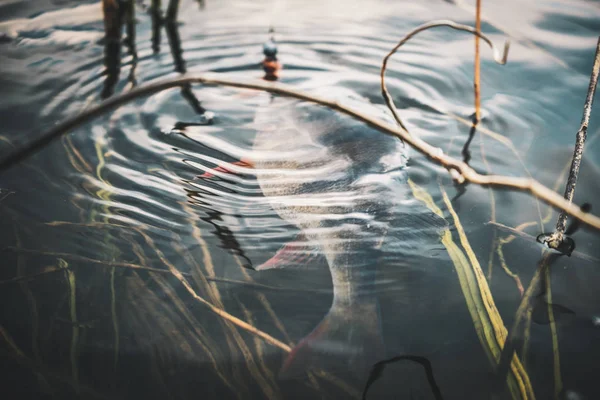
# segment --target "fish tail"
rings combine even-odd
[[[378,301],[374,300],[366,304],[354,305],[334,305],[315,329],[295,346],[285,360],[281,369],[280,376],[284,378],[297,376],[303,374],[310,367],[345,373],[349,372],[356,377],[365,378],[374,364],[385,357],[385,352],[381,326],[381,319]]]

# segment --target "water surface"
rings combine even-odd
[[[266,112],[263,93],[229,88],[197,86],[171,89],[130,103],[71,132],[0,175],[1,279],[33,275],[30,279],[2,283],[2,381],[7,391],[30,397],[175,398],[343,398],[360,397],[367,376],[356,377],[343,359],[309,367],[310,374],[284,379],[278,373],[287,352],[225,322],[193,297],[171,273],[151,272],[138,267],[181,271],[199,297],[291,346],[313,330],[330,308],[333,295],[330,273],[322,256],[286,269],[253,271],[298,236],[298,228],[278,215],[264,196],[252,171],[208,179],[200,177],[209,169],[252,156],[257,112]],[[380,61],[402,35],[423,22],[442,18],[473,25],[471,2],[374,0],[350,4],[340,1],[187,1],[181,2],[177,23],[157,25],[148,2],[136,2],[135,38],[123,31],[122,46],[105,38],[100,2],[11,1],[0,4],[0,119],[0,155],[5,156],[65,118],[137,85],[185,73],[217,72],[241,79],[261,79],[262,46],[274,26],[282,68],[281,81],[299,88],[333,87],[383,109],[379,86]],[[498,46],[509,34],[512,42],[507,66],[494,64],[488,48],[482,48],[482,103],[484,120],[469,146],[470,165],[480,172],[532,177],[562,193],[587,87],[600,23],[597,1],[485,2],[483,29]],[[494,384],[494,371],[477,336],[455,268],[437,234],[411,221],[412,207],[426,208],[412,197],[412,205],[398,211],[385,236],[384,256],[378,259],[373,296],[378,299],[385,358],[409,354],[427,358],[444,399],[511,397],[507,389]],[[537,398],[594,399],[600,396],[595,372],[600,354],[599,233],[583,228],[574,233],[577,254],[553,260],[549,275],[551,297],[543,294],[517,350]],[[439,187],[446,191],[487,280],[505,327],[511,328],[520,299],[519,280],[526,290],[544,249],[530,238],[552,230],[557,213],[526,194],[473,186],[455,187],[444,170],[411,150],[406,176],[430,193],[459,244],[459,234]],[[471,128],[452,116],[469,119],[472,112],[473,39],[470,35],[441,28],[418,35],[392,59],[387,75],[389,88],[409,131],[460,159]],[[407,360],[389,365],[369,392],[368,398],[434,398],[422,365]],[[600,117],[593,113],[575,201],[600,209],[595,195],[600,191]],[[513,227],[528,223],[524,230],[529,236],[505,240],[511,233],[489,221]],[[320,108],[290,101],[290,105],[320,116]],[[554,304],[551,323],[545,304]],[[355,123],[360,132],[371,129]]]

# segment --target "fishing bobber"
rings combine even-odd
[[[278,79],[278,73],[281,68],[281,64],[277,61],[277,48],[276,44],[272,38],[263,45],[263,53],[265,57],[262,63],[263,69],[265,72],[264,80],[274,81]]]

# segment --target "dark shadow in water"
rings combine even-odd
[[[104,45],[104,55],[105,71],[106,77],[104,83],[104,87],[101,94],[101,99],[106,99],[114,94],[115,87],[119,79],[121,64],[121,47],[122,27],[124,16],[124,7],[119,7],[117,2],[107,1],[103,1],[104,25],[105,30]]]
[[[213,226],[215,229],[211,233],[215,234],[221,243],[221,247],[229,251],[235,255],[243,259],[247,262],[242,264],[243,268],[254,269],[251,261],[245,254],[240,244],[235,237],[234,233],[226,226],[218,224],[219,221],[223,221],[223,213],[219,211],[210,208],[210,202],[203,201],[202,192],[186,189],[187,194],[191,204],[201,205],[207,216],[199,218]]]
[[[128,81],[132,86],[136,86],[137,82],[135,75],[138,59],[135,40],[136,40],[135,0],[127,0],[127,2],[103,1],[104,23],[105,32],[104,43],[104,54],[105,72],[106,76],[103,89],[101,93],[101,99],[107,99],[113,95],[120,76],[121,66],[121,45],[123,25],[125,24],[126,28],[126,36],[124,43],[128,49],[128,54],[131,55],[131,66]]]
[[[431,363],[427,358],[421,356],[411,355],[402,355],[378,362],[373,366],[362,394],[362,399],[366,400],[368,391],[375,381],[380,378],[386,365],[401,361],[406,360],[418,363],[424,368],[427,378],[430,387],[433,395],[436,400],[443,400],[443,397],[439,387],[435,380]]]
[[[466,193],[466,188],[468,184],[468,182],[460,183],[456,182],[454,186],[457,192],[455,196],[451,199],[451,202],[457,212],[460,211],[460,204],[457,200],[461,197]]]
[[[167,9],[166,17],[168,21],[174,21],[176,18],[178,14],[180,0],[170,0]]]
[[[160,0],[153,0],[150,8],[151,24],[151,29],[152,33],[151,37],[152,47],[153,53],[156,54],[160,52],[160,48],[161,36],[160,32],[162,25],[162,15],[160,7]]]
[[[175,68],[175,71],[183,74],[187,72],[186,64],[183,55],[183,51],[181,45],[181,40],[179,34],[177,22],[167,18],[165,22],[165,29],[167,36]],[[206,109],[202,107],[201,103],[193,93],[191,84],[184,84],[181,89],[181,93],[182,95],[194,110],[198,114],[203,115],[206,111]]]
[[[471,153],[469,148],[475,135],[477,129],[477,125],[474,115],[473,118],[473,124],[469,132],[468,138],[463,147],[461,153],[463,157],[463,161],[467,164],[469,164],[471,157]],[[466,193],[466,182],[461,184],[456,184],[457,193],[452,200],[453,205],[457,200]],[[455,207],[458,212],[460,209],[459,203],[456,203]]]
[[[565,231],[566,236],[567,235],[572,235],[578,231],[581,226],[581,224],[580,220],[575,219],[571,219],[570,225],[568,225]],[[581,209],[582,211],[587,213],[591,212],[592,206],[590,203],[585,203],[581,205]]]
[[[463,157],[463,161],[467,164],[469,164],[471,157],[470,146],[477,130],[477,125],[474,115],[473,118],[473,124],[469,131],[468,138],[463,147],[461,153]],[[456,195],[451,199],[452,203],[455,207],[456,211],[460,211],[460,203],[456,201],[466,193],[466,188],[468,181],[463,183],[456,183],[455,187],[457,191]]]
[[[106,77],[101,97],[105,99],[113,95],[120,76],[121,64],[121,49],[122,27],[125,22],[127,35],[125,43],[132,58],[132,63],[128,80],[134,87],[137,83],[135,73],[138,59],[135,42],[136,38],[135,0],[128,0],[119,6],[117,1],[103,1],[105,36],[105,55]],[[149,10],[152,23],[152,49],[155,54],[160,53],[161,29],[164,25],[169,44],[175,71],[183,74],[187,72],[176,19],[179,8],[179,0],[173,0],[169,1],[165,18],[161,17],[160,0],[153,0]],[[194,111],[200,115],[204,115],[206,111],[192,91],[190,83],[181,87],[181,93]],[[200,8],[204,7],[204,2],[200,2]]]
[[[465,143],[461,153],[463,157],[463,161],[467,164],[470,162],[471,158],[471,153],[469,149],[469,148],[474,137],[477,129],[477,124],[475,119],[473,119],[473,124],[469,132],[469,135],[467,140]]]
[[[125,45],[127,46],[129,55],[132,57],[130,71],[128,78],[128,81],[133,87],[137,85],[137,81],[135,75],[138,59],[136,47],[136,30],[135,7],[135,0],[129,0],[127,6],[126,27],[126,31],[127,35],[125,41]]]
[[[163,19],[160,7],[160,0],[153,0],[150,8],[150,12],[152,23],[152,49],[155,54],[160,53],[161,33],[161,28],[164,26],[173,60],[175,71],[183,74],[187,72],[186,64],[184,59],[178,27],[177,21],[176,21],[179,8],[179,0],[171,0],[168,5],[166,15]],[[204,115],[206,111],[192,91],[192,87],[190,84],[182,85],[181,94],[197,114]],[[201,10],[204,6],[204,2],[201,2]]]
[[[251,260],[246,256],[234,234],[230,229],[225,226],[219,225],[216,221],[223,221],[222,217],[223,213],[210,208],[210,202],[206,202],[199,200],[203,197],[201,191],[194,191],[186,189],[187,194],[192,204],[200,202],[202,205],[208,217],[200,217],[200,219],[212,225],[215,229],[211,232],[217,236],[221,243],[221,247],[247,261],[241,265],[246,268],[253,269]],[[179,0],[172,0],[169,4],[164,21],[153,20],[153,48],[156,42],[156,49],[160,42],[160,25],[164,24],[166,34],[174,64],[175,71],[183,74],[187,72],[186,64],[183,54],[178,27],[176,20],[179,4]],[[195,95],[190,84],[186,84],[181,87],[181,95],[188,103],[197,114],[204,117],[207,111]],[[190,126],[196,126],[212,124],[212,119],[208,116],[199,122],[186,122],[180,121],[176,123],[174,128],[180,131],[182,135],[195,142],[203,146],[203,144],[192,139],[185,135],[185,129]],[[160,11],[154,9],[152,16],[155,18],[160,18]],[[204,1],[200,2],[200,8],[204,8]]]

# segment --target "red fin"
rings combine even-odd
[[[374,364],[385,357],[385,353],[381,329],[381,323],[378,302],[374,299],[371,303],[344,307],[337,307],[333,306],[318,326],[295,346],[285,360],[281,369],[280,376],[284,378],[297,376],[312,367],[344,373],[348,372],[360,379],[364,380]]]
[[[306,240],[303,234],[299,234],[293,241],[286,244],[277,251],[274,256],[262,264],[256,267],[255,270],[262,270],[282,268],[293,265],[298,265],[307,264],[321,257],[321,254],[314,248],[305,243]]]
[[[213,172],[219,172],[229,174],[235,174],[237,173],[229,169],[226,166],[222,165],[210,170],[199,176],[201,178],[211,178],[215,176]],[[244,159],[239,160],[241,161],[234,162],[229,164],[235,165],[249,169],[254,168],[254,166],[251,161]]]

